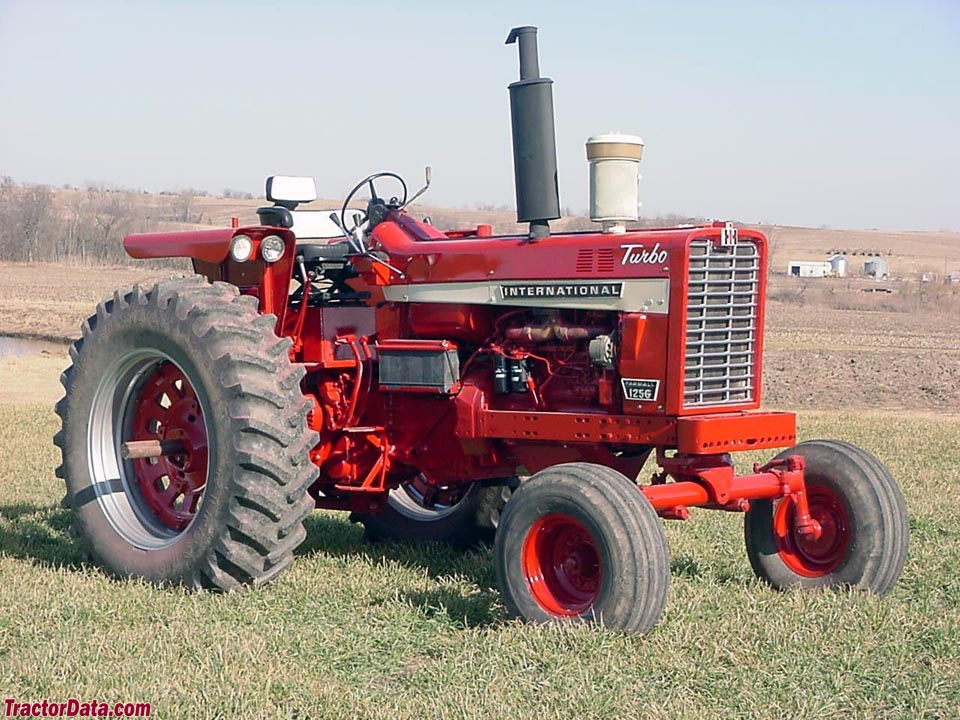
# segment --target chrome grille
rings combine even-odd
[[[684,408],[723,405],[737,405],[752,402],[756,397],[756,357],[759,269],[759,256],[756,244],[745,242],[725,247],[715,247],[708,239],[691,242],[690,251],[685,357]]]

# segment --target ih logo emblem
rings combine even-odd
[[[721,246],[726,247],[737,245],[738,240],[738,229],[728,222],[723,227],[721,233]]]

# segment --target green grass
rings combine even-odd
[[[70,512],[60,509],[61,483],[52,475],[57,459],[50,440],[56,421],[45,406],[21,405],[0,410],[0,698],[152,702],[155,717],[614,718],[831,718],[960,718],[960,420],[872,415],[806,414],[800,419],[803,437],[840,437],[873,450],[901,479],[911,512],[911,552],[902,581],[885,599],[858,593],[776,593],[754,581],[742,547],[739,516],[697,511],[688,523],[668,523],[673,572],[669,606],[658,628],[648,637],[626,636],[596,628],[528,626],[506,618],[497,596],[489,551],[463,554],[434,546],[424,550],[397,544],[367,545],[343,516],[315,513],[309,520],[310,536],[294,566],[273,588],[235,595],[191,594],[111,579],[85,564],[81,542],[71,534]]]

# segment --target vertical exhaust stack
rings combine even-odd
[[[537,27],[525,26],[512,29],[505,44],[519,43],[520,80],[509,85],[517,210],[517,222],[530,224],[529,238],[535,240],[549,235],[549,220],[560,218],[553,100],[551,79],[540,77],[537,43]]]

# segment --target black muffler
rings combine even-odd
[[[553,101],[551,79],[540,77],[537,43],[537,27],[524,26],[512,29],[506,41],[507,44],[519,43],[520,80],[509,85],[517,210],[517,222],[530,224],[529,237],[534,240],[549,235],[549,221],[560,217]]]

